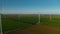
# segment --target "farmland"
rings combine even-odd
[[[41,23],[46,25],[55,26],[60,26],[60,15],[41,15],[40,20]]]
[[[25,14],[15,15],[11,14],[13,15],[7,14],[9,15],[3,15],[1,16],[2,22],[2,30],[3,32],[12,30],[20,28],[18,29],[24,29],[30,27],[38,22],[38,15],[36,14],[27,14],[29,15]]]
[[[9,31],[12,30],[17,30],[15,31],[13,31],[6,33],[3,34],[18,34],[16,33],[21,34],[38,34],[36,33],[41,34],[58,34],[56,33],[60,34],[60,15],[50,15],[46,14],[48,15],[44,14],[41,14],[39,18],[39,15],[35,14],[21,14],[15,15],[17,14],[12,15],[11,14],[7,15],[2,15],[2,19],[1,17],[2,21],[2,28],[3,32]],[[39,24],[39,20],[40,18],[40,22]],[[18,30],[15,29],[20,29]]]

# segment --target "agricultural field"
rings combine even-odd
[[[18,34],[16,33],[21,34],[38,34],[36,33],[41,34],[58,34],[56,33],[60,34],[60,15],[53,15],[43,14],[37,15],[39,14],[9,14],[7,15],[3,15],[1,16],[2,22],[2,29],[3,33],[6,34]],[[3,32],[8,32],[6,31],[10,31],[12,32],[5,33]],[[18,30],[15,29],[20,29]],[[16,31],[12,31],[13,30],[14,30]],[[40,23],[39,24],[39,22],[40,22]]]
[[[53,26],[60,26],[60,15],[41,15],[40,18],[40,23],[43,24]]]
[[[2,30],[3,32],[12,30],[17,29],[23,29],[33,26],[31,25],[35,25],[38,21],[38,15],[36,14],[10,14],[6,15],[1,15],[2,25]]]

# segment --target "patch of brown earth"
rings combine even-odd
[[[35,25],[29,28],[23,30],[19,30],[13,31],[6,33],[2,33],[5,34],[60,34],[60,27],[58,26],[49,26],[40,24],[36,24],[38,25]]]

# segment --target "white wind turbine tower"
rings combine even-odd
[[[50,13],[50,22],[52,19],[52,17]]]
[[[50,22],[52,19],[52,14],[50,13],[49,18]]]
[[[39,19],[38,23],[40,23],[40,11],[38,14],[38,21]]]
[[[1,7],[0,19],[0,30],[1,30],[0,34],[4,34],[2,32],[2,24],[1,19],[2,11],[3,11]]]
[[[40,22],[40,11],[36,10],[38,11],[36,12],[38,15],[38,23],[37,24],[41,23]]]
[[[0,34],[2,34],[2,28],[1,17],[1,13],[0,15],[0,29],[1,27],[0,31],[1,30]]]
[[[38,14],[38,23],[37,24],[41,23],[40,22],[40,12],[36,13]]]

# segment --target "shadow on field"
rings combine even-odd
[[[60,34],[60,27],[54,26],[49,26],[41,24],[35,24],[37,25],[33,25],[32,27],[22,30],[17,30],[6,33],[2,33],[5,34]]]

